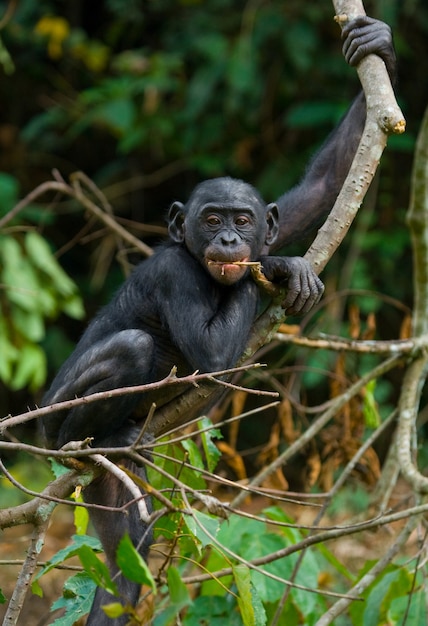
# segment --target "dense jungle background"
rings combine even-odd
[[[359,89],[356,72],[343,61],[339,32],[329,3],[273,2],[230,3],[226,0],[166,2],[106,1],[23,2],[0,3],[3,12],[1,60],[0,135],[0,187],[2,214],[40,183],[52,178],[51,171],[56,168],[65,179],[80,169],[99,186],[124,224],[151,246],[164,235],[164,215],[173,199],[185,200],[195,184],[201,179],[228,174],[253,183],[269,202],[298,181],[308,161],[338,121]],[[392,25],[398,58],[398,99],[407,119],[407,133],[390,139],[376,183],[347,240],[322,275],[329,293],[345,288],[376,290],[410,307],[412,303],[411,258],[405,218],[415,137],[428,99],[425,60],[427,52],[428,9],[422,2],[366,2],[366,12]],[[41,344],[47,355],[47,377],[51,377],[79,336],[87,321],[123,280],[114,237],[93,220],[87,220],[82,208],[66,201],[52,208],[48,199],[25,213],[28,228],[36,223],[68,275],[77,283],[86,311],[79,321],[63,316],[49,322]],[[2,373],[1,413],[16,412],[35,398],[9,375]],[[397,312],[387,309],[379,317],[378,330],[383,339],[397,337]],[[309,242],[299,242],[291,252],[303,254]],[[32,391],[44,382],[41,371]]]
[[[79,170],[101,190],[119,224],[151,247],[165,235],[164,216],[172,200],[185,200],[198,181],[223,174],[241,178],[257,186],[268,203],[298,182],[309,160],[341,118],[359,89],[357,74],[343,59],[339,32],[331,3],[294,0],[147,0],[12,0],[0,3],[0,219],[37,186],[59,174],[66,180]],[[0,416],[21,413],[39,403],[44,387],[72,349],[91,316],[107,301],[142,255],[123,241],[77,201],[50,192],[22,209],[0,234]],[[367,14],[387,22],[393,30],[398,62],[397,98],[407,120],[406,134],[390,138],[375,180],[345,241],[322,274],[327,289],[323,303],[303,323],[305,332],[325,332],[357,338],[393,339],[408,336],[413,296],[411,244],[406,222],[415,141],[428,100],[428,6],[424,0],[377,0],[364,2]],[[312,407],[335,395],[343,377],[353,380],[376,359],[369,355],[351,357],[346,363],[335,355],[275,345],[258,358],[286,376],[304,372],[298,381],[299,398]],[[348,459],[332,449],[331,441],[342,437],[337,424],[321,436],[316,471],[313,447],[284,471],[284,484],[294,491],[330,488],[335,470]],[[276,433],[276,411],[264,418],[252,417],[241,427],[236,445],[247,469],[226,460],[220,470],[241,479],[264,461],[259,455]],[[374,459],[363,462],[353,484],[364,507],[367,493],[376,482],[390,442],[391,429],[376,443]],[[381,419],[390,413],[398,398],[400,372],[396,370],[378,382],[372,406]],[[25,456],[7,453],[3,458],[24,483],[40,488],[46,478],[45,470],[29,466]],[[275,443],[280,449],[311,421],[311,415],[297,407],[290,422],[296,430]],[[0,482],[0,496],[3,506],[18,504],[22,496],[5,479]],[[25,284],[39,285],[37,298],[23,293],[10,297],[10,283]],[[21,440],[37,441],[36,425],[32,422],[14,431]],[[428,451],[421,419],[420,469],[428,464]],[[311,239],[294,243],[286,254],[304,254]],[[364,440],[364,427],[352,424],[352,438]],[[351,406],[349,420],[357,419]],[[234,398],[235,411],[242,399]]]

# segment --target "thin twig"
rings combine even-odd
[[[150,515],[148,511],[144,495],[136,485],[134,481],[128,476],[126,472],[121,469],[103,455],[95,454],[90,457],[96,464],[101,466],[111,474],[115,476],[125,487],[132,495],[137,506],[141,520],[147,524],[150,522]]]
[[[49,516],[44,519],[41,516],[38,523],[34,525],[30,545],[27,550],[27,554],[19,575],[3,621],[3,626],[17,626],[24,601],[29,588],[30,583],[37,566],[37,560],[44,544],[44,539],[49,523]]]
[[[278,333],[273,337],[280,342],[318,350],[323,349],[331,350],[339,352],[341,351],[371,354],[386,355],[415,353],[424,350],[428,348],[428,335],[400,340],[363,340],[351,339],[334,336],[330,336],[322,334],[318,337],[307,337],[289,334]]]
[[[376,578],[391,562],[405,544],[418,522],[419,517],[415,516],[409,519],[404,527],[389,549],[357,583],[350,589],[350,594],[360,595],[373,583]],[[315,626],[327,626],[347,609],[351,602],[348,598],[341,598],[316,622]]]
[[[251,486],[257,486],[264,482],[269,476],[275,472],[282,466],[309,442],[337,413],[353,397],[370,381],[377,378],[398,365],[403,357],[394,355],[374,368],[355,383],[333,402],[331,407],[320,416],[317,420],[313,422],[305,432],[270,464],[266,467],[256,476],[251,481]],[[237,507],[245,498],[245,494],[241,492],[232,503],[232,506]]]
[[[77,406],[128,394],[137,394],[161,388],[166,385],[195,385],[200,381],[208,380],[220,386],[231,386],[234,388],[242,389],[241,387],[232,385],[220,379],[220,377],[254,368],[264,367],[262,364],[253,364],[210,373],[206,373],[200,374],[196,372],[187,376],[179,377],[175,376],[175,368],[164,379],[152,383],[112,389],[107,391],[90,394],[86,396],[56,403],[43,407],[37,408],[16,416],[7,416],[0,419],[0,433],[3,433],[7,428],[11,428],[34,419],[47,415],[54,411],[63,411],[68,410]],[[248,393],[270,397],[277,397],[278,393],[268,391],[245,388]]]

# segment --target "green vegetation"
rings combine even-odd
[[[6,217],[19,200],[45,181],[69,180],[71,174],[81,169],[95,185],[85,190],[88,197],[137,237],[153,246],[164,233],[163,217],[170,201],[186,198],[193,185],[203,178],[227,174],[253,182],[269,202],[298,181],[308,160],[340,118],[358,88],[355,72],[343,62],[331,2],[237,2],[230,0],[83,1],[23,0],[0,4],[0,417],[22,413],[39,402],[44,385],[75,343],[89,318],[112,293],[141,255],[73,197],[54,190],[30,199],[11,220]],[[400,368],[371,380],[299,454],[287,461],[264,487],[275,490],[270,502],[256,494],[244,504],[248,517],[222,508],[211,511],[207,491],[220,501],[234,501],[236,490],[210,473],[246,484],[262,465],[268,465],[306,431],[325,407],[380,362],[374,354],[347,354],[276,344],[262,357],[271,367],[240,382],[248,386],[281,389],[281,406],[245,418],[238,432],[229,426],[222,429],[226,440],[200,433],[180,444],[167,443],[155,448],[150,480],[154,490],[172,501],[173,510],[164,511],[156,525],[154,553],[163,565],[151,574],[126,538],[121,546],[120,560],[128,576],[142,583],[157,626],[181,622],[184,626],[232,624],[245,626],[315,624],[337,600],[332,594],[346,594],[372,570],[373,578],[346,611],[332,622],[337,626],[418,625],[427,624],[425,534],[423,519],[418,527],[418,537],[380,569],[381,558],[407,528],[393,526],[393,539],[381,529],[361,539],[361,557],[327,540],[305,546],[319,508],[325,505],[323,526],[349,526],[378,513],[383,524],[388,512],[368,508],[379,502],[393,445],[390,424],[350,469],[348,464],[373,434],[381,430],[397,404],[402,376]],[[428,99],[425,59],[428,30],[428,8],[423,0],[364,2],[367,13],[391,23],[399,60],[398,96],[407,120],[407,134],[390,140],[377,178],[346,240],[323,273],[327,289],[322,311],[305,319],[303,333],[318,331],[355,338],[384,340],[410,337],[410,311],[413,302],[412,255],[405,215],[409,203],[411,168],[417,134]],[[94,538],[90,537],[82,507],[75,508],[76,535],[38,573],[31,590],[38,596],[51,569],[77,555],[82,570],[70,577],[52,608],[66,610],[54,623],[69,626],[88,609],[97,583],[112,591],[110,615],[119,615],[122,609]],[[41,492],[49,479],[46,461],[25,451],[4,447],[0,497],[2,508],[29,500],[7,474],[29,489]],[[4,442],[39,441],[35,420],[5,433]],[[309,523],[305,523],[300,506],[277,496],[288,490],[311,492]],[[426,396],[423,392],[418,433],[420,471],[426,469]],[[254,407],[249,396],[235,392],[229,405],[221,406],[219,419]],[[397,512],[424,500],[401,483],[395,504]],[[304,253],[308,242],[298,242],[291,252]],[[347,483],[335,492],[333,487],[344,475]],[[288,550],[287,556],[275,561],[273,555]],[[304,407],[320,406],[319,413],[305,411]],[[11,598],[4,588],[0,603]],[[252,567],[269,554],[268,562]]]

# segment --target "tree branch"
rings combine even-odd
[[[357,69],[366,98],[367,108],[366,124],[353,162],[342,189],[331,212],[305,256],[319,275],[344,238],[362,202],[375,173],[382,153],[386,145],[387,133],[402,133],[405,128],[404,118],[396,102],[389,77],[383,61],[375,55],[371,55],[361,61]],[[185,414],[192,420],[213,395],[213,390],[202,384],[197,390],[192,390],[180,396],[179,401],[164,407],[156,413],[153,423],[157,430],[153,430],[153,434],[165,432],[163,422],[170,424],[177,420],[186,422]],[[257,350],[270,341],[280,324],[284,319],[284,312],[281,307],[281,296],[273,299],[272,304],[253,326],[249,342],[240,363],[244,363],[254,355]],[[361,0],[334,0],[333,3],[341,25],[359,15],[365,14]]]
[[[263,468],[261,472],[252,479],[249,484],[252,488],[260,485],[272,474],[286,463],[310,441],[338,412],[345,405],[370,381],[377,378],[395,367],[400,363],[401,357],[396,355],[381,363],[356,382],[333,402],[331,406],[316,420],[309,426],[295,442],[291,444],[267,467]],[[245,493],[241,492],[232,502],[232,506],[238,507],[245,498]]]
[[[410,227],[414,259],[414,271],[415,305],[413,319],[414,333],[418,336],[425,334],[428,328],[427,308],[428,300],[428,144],[428,109],[427,107],[417,141],[412,177],[411,194],[408,216],[408,222]],[[417,454],[416,423],[421,393],[428,371],[428,351],[426,350],[409,365],[403,380],[399,404],[399,421],[397,435],[397,455],[402,474],[415,490],[420,493],[428,493],[428,478],[420,473],[414,460]]]
[[[153,253],[152,249],[122,226],[114,219],[114,217],[94,203],[85,193],[82,188],[81,183],[84,183],[87,187],[87,179],[82,173],[78,172],[71,175],[71,185],[67,184],[62,178],[56,170],[54,173],[56,180],[42,183],[21,200],[13,209],[0,219],[0,230],[21,212],[26,207],[48,192],[51,191],[70,197],[76,200],[85,208],[117,235],[140,252],[144,256],[149,256]],[[97,190],[95,195],[99,199],[104,198],[103,205],[108,207],[108,202],[99,189],[93,184],[91,191]]]
[[[387,135],[391,133],[402,133],[405,129],[405,120],[397,104],[388,74],[384,62],[377,55],[370,55],[362,60],[358,66],[357,70],[365,95],[367,110],[365,127],[354,159],[342,189],[331,212],[305,256],[312,264],[318,274],[323,269],[344,238],[362,202],[375,173],[387,141]],[[332,0],[336,13],[336,20],[342,27],[349,21],[360,15],[366,15],[361,0]]]

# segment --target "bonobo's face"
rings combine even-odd
[[[258,217],[257,212],[249,206],[226,206],[210,203],[200,207],[197,220],[190,220],[190,227],[186,232],[186,243],[188,247],[198,258],[211,275],[217,282],[228,285],[235,283],[243,277],[248,270],[247,262],[256,260],[260,247],[258,243],[258,234],[261,230],[265,231],[264,224]]]
[[[266,206],[254,188],[244,182],[226,178],[220,178],[201,183],[193,192],[186,206],[175,203],[170,212],[170,234],[175,241],[184,241],[192,255],[197,258],[214,280],[225,285],[232,285],[244,277],[248,270],[247,263],[258,259],[265,245],[273,243],[277,233],[277,210],[275,205]]]

